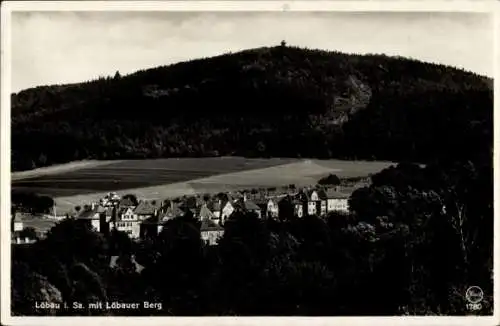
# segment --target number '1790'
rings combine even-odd
[[[466,305],[467,309],[472,310],[470,311],[474,311],[481,310],[482,306],[480,303],[467,303]]]

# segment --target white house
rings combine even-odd
[[[23,214],[18,212],[13,216],[13,223],[12,232],[22,231],[24,227],[23,220]]]
[[[140,221],[138,217],[134,212],[133,207],[125,207],[121,208],[112,224],[115,229],[126,233],[133,239],[139,238],[140,234]]]
[[[92,228],[97,232],[101,232],[101,215],[105,212],[105,208],[101,206],[92,203],[90,207],[88,207],[80,212],[77,216],[76,219],[83,222],[89,223]]]
[[[220,217],[222,221],[226,220],[235,210],[235,208],[231,200],[226,200],[222,205]]]
[[[272,218],[278,217],[279,213],[279,207],[277,202],[273,199],[269,199],[267,203],[267,208],[266,212],[268,217],[274,217]]]
[[[132,207],[127,207],[120,209],[119,214],[120,220],[127,221],[135,220],[138,219]]]
[[[224,234],[224,228],[217,224],[213,221],[209,219],[202,219],[201,224],[200,230],[201,234],[201,237],[204,242],[209,245],[216,245],[221,236]]]
[[[294,202],[294,214],[299,218],[304,216],[304,207],[302,203],[300,202]]]
[[[348,194],[336,192],[335,190],[328,189],[326,193],[327,197],[327,211],[330,212],[335,211],[339,211],[348,212],[349,210],[348,202],[349,196]]]
[[[218,225],[220,224],[220,220],[208,207],[206,203],[205,203],[201,205],[198,215],[200,220],[207,220],[212,221]]]
[[[159,215],[161,215],[160,221],[163,222],[174,218],[179,217],[184,215],[184,213],[173,200],[168,203],[168,206],[164,207],[163,212]]]
[[[307,214],[310,215],[315,215],[317,212],[317,206],[316,202],[312,201],[308,201],[307,204]]]
[[[303,196],[306,202],[307,212],[308,215],[315,215],[319,213],[318,208],[318,203],[320,200],[318,192],[315,190],[309,190],[304,193],[305,196]]]
[[[215,245],[222,236],[224,232],[224,228],[219,225],[220,221],[209,209],[205,203],[201,207],[199,216],[201,221],[200,231],[202,240],[209,245]]]

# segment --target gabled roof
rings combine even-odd
[[[28,218],[27,214],[25,214],[21,212],[16,212],[14,216],[14,221],[17,222],[23,222],[23,220]]]
[[[178,206],[178,205],[172,202],[170,204],[165,211],[166,212],[162,215],[165,217],[168,218],[173,218],[181,216],[185,215],[184,214],[184,213]]]
[[[320,190],[312,189],[306,189],[301,191],[300,191],[293,197],[296,199],[303,201],[309,201],[313,200],[311,198],[314,192],[318,193],[318,197],[321,201],[322,198],[321,197]]]
[[[234,206],[237,208],[243,209],[248,211],[252,211],[261,210],[259,206],[256,205],[253,201],[249,200],[245,200],[241,199],[236,202]]]
[[[134,211],[137,215],[153,215],[160,208],[160,204],[156,201],[154,203],[150,201],[141,201]]]
[[[83,210],[78,214],[77,219],[98,219],[101,212],[102,211],[98,208],[101,206],[99,206],[92,208],[84,210]]]
[[[133,213],[133,211],[132,207],[120,207],[117,212],[117,215],[121,215],[125,213],[129,210],[131,210]]]
[[[337,191],[335,189],[331,188],[330,188],[326,190],[326,195],[328,199],[345,199],[350,197],[350,195],[349,194]]]
[[[316,192],[318,194],[318,198],[319,196],[318,191],[315,189],[310,189],[305,192],[305,193],[309,201],[310,199],[311,201],[311,198],[314,192]]]
[[[275,198],[271,198],[267,200],[266,203],[267,204],[271,203],[270,202],[274,204],[275,205],[279,204],[278,203],[278,200],[274,199]]]
[[[228,204],[234,207],[235,203],[235,201],[231,198],[228,200],[226,200],[222,201],[221,205],[221,209],[227,206],[225,205],[229,205]]]
[[[216,218],[214,214],[209,210],[206,204],[205,204],[200,207],[200,210],[198,216],[202,221],[206,219],[214,219]]]

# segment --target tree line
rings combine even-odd
[[[54,200],[51,196],[39,195],[32,192],[13,190],[11,193],[11,213],[14,214],[17,212],[29,213],[34,214],[46,214],[51,212],[55,204]]]

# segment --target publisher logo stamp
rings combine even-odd
[[[468,309],[473,311],[480,310],[483,306],[479,303],[483,300],[484,294],[481,288],[477,286],[472,286],[467,289],[465,296],[467,301],[468,301],[467,306]]]

